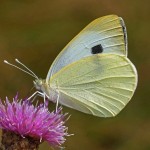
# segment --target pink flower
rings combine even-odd
[[[13,100],[14,101],[10,102],[7,97],[3,104],[1,100],[0,101],[0,128],[4,129],[5,130],[14,132],[21,135],[22,137],[31,136],[29,137],[34,137],[40,140],[44,140],[48,142],[52,146],[61,146],[65,141],[65,137],[68,136],[67,129],[68,128],[64,125],[66,118],[65,120],[67,114],[62,114],[61,112],[62,108],[60,107],[57,111],[49,112],[48,107],[46,104],[41,104],[37,106],[32,105],[28,100],[18,100],[18,94]]]

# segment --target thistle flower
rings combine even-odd
[[[41,104],[37,106],[32,105],[29,100],[19,100],[17,95],[13,100],[11,103],[6,97],[6,101],[2,102],[0,99],[0,126],[4,131],[8,131],[15,134],[19,135],[24,138],[29,137],[35,138],[37,140],[42,141],[42,140],[46,141],[52,146],[61,146],[65,141],[65,137],[68,136],[67,130],[67,126],[64,126],[66,115],[61,113],[62,108],[60,106],[57,111],[49,112],[48,108],[48,104]]]

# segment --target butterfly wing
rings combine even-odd
[[[56,88],[59,93],[60,98],[59,99],[59,103],[66,106],[80,111],[86,113],[101,117],[111,117],[117,115],[125,106],[130,100],[135,90],[137,83],[137,73],[135,68],[133,64],[129,60],[129,59],[124,56],[113,54],[99,54],[87,57],[75,62],[65,67],[51,77],[50,83],[51,87],[55,92]]]
[[[57,72],[62,68],[67,65],[78,60],[79,60],[84,57],[93,55],[92,48],[96,48],[98,47],[101,52],[106,53],[112,53],[122,55],[127,55],[127,39],[126,28],[123,19],[115,15],[109,15],[97,19],[92,22],[87,26],[72,40],[68,44],[57,57],[53,63],[49,71],[46,79],[48,83],[51,76]]]

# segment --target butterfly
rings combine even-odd
[[[136,68],[133,64],[127,57],[128,50],[127,35],[126,27],[124,22],[122,18],[115,15],[109,15],[97,19],[92,22],[88,25],[74,38],[67,45],[60,53],[56,58],[52,64],[48,72],[46,79],[41,79],[37,77],[34,73],[23,64],[16,59],[16,61],[23,65],[28,71],[23,71],[35,77],[34,85],[38,91],[31,96],[39,94],[56,103],[72,108],[85,113],[100,117],[112,117],[117,115],[126,105],[129,102],[133,95],[137,86],[137,81],[138,81]],[[9,64],[7,61],[4,62]],[[16,67],[18,66],[12,65]]]

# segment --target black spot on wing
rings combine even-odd
[[[100,44],[98,45],[97,45],[91,48],[91,53],[94,54],[102,53],[103,52],[103,48],[101,44]]]

